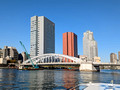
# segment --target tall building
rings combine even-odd
[[[78,57],[78,53],[77,42],[77,35],[71,32],[65,32],[67,33],[63,33],[63,54],[66,55],[73,56],[74,57]]]
[[[88,62],[89,61],[93,61],[94,56],[95,57],[98,57],[98,53],[97,42],[94,40],[93,33],[94,32],[88,31],[84,33],[83,42],[83,55],[86,55],[87,57]]]
[[[4,46],[3,51],[3,58],[11,60],[18,60],[18,52],[16,48],[12,47]]]
[[[120,64],[120,50],[118,53],[118,61]]]
[[[111,53],[110,56],[110,62],[113,63],[117,63],[117,54],[113,53]]]
[[[47,53],[55,53],[55,24],[51,21],[45,17],[43,16],[37,17],[39,16],[35,16],[31,17],[31,33],[30,48],[30,56],[32,57]]]

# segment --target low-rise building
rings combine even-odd
[[[99,62],[101,62],[101,58],[99,57],[94,57],[94,61],[93,62],[101,63]]]
[[[25,52],[22,52],[23,62],[26,60],[27,60],[27,56]]]
[[[120,50],[118,53],[118,61],[120,64]]]
[[[23,62],[27,60],[28,58],[25,52],[21,52],[23,53],[19,53],[18,60],[21,62]]]
[[[87,61],[87,56],[85,55],[80,55],[77,57],[81,58],[82,61]]]
[[[18,60],[18,52],[16,48],[12,47],[4,46],[3,51],[3,58],[5,59],[14,60]]]
[[[0,58],[0,64],[7,64],[7,60],[5,60],[2,58]]]
[[[3,58],[3,51],[0,47],[0,58]]]

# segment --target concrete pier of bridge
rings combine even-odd
[[[79,69],[81,71],[100,71],[100,67],[98,66],[93,66],[95,65],[91,62],[81,62]]]

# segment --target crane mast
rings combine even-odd
[[[19,41],[25,52],[27,57],[29,58],[27,59],[30,59],[30,63],[31,62],[33,67],[35,68],[39,68],[37,64],[35,66],[29,55],[24,45],[21,41]]]

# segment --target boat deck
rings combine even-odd
[[[88,83],[86,84],[82,84],[78,85],[79,89],[80,90],[120,90],[120,84],[116,84],[104,83]],[[69,90],[74,90],[76,88],[73,88]]]

